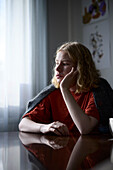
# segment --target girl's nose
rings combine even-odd
[[[61,71],[62,70],[62,66],[61,63],[55,66],[57,67],[56,68],[55,67],[56,71]]]

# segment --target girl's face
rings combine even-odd
[[[65,75],[71,71],[72,67],[74,67],[74,64],[71,59],[70,59],[68,54],[66,53],[68,52],[63,51],[59,51],[56,56],[55,63],[56,63],[55,70],[55,75],[58,83],[60,83],[65,76]]]

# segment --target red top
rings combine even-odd
[[[52,92],[46,97],[31,111],[25,115],[24,116],[24,117],[29,116],[30,119],[38,123],[50,123],[54,121],[59,121],[66,124],[70,131],[77,132],[78,130],[75,125],[70,115],[63,99],[62,95],[60,91],[60,89],[56,89],[56,90]],[[98,120],[99,120],[99,113],[96,107],[94,100],[93,92],[81,93],[77,93],[76,95],[73,91],[72,94],[78,104],[85,113],[86,114],[95,118]]]

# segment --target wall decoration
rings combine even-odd
[[[110,46],[109,37],[109,21],[107,20],[103,20],[103,21],[91,24],[89,24],[83,27],[83,42],[90,50],[92,54],[92,56],[97,68],[100,69],[106,68],[110,67],[110,54],[109,50]]]
[[[93,23],[94,22],[99,21],[108,17],[108,0],[82,0],[82,18],[83,24]]]

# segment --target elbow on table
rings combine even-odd
[[[23,126],[21,120],[18,126],[19,131],[23,131],[22,128],[23,130]]]
[[[93,130],[87,129],[83,129],[79,130],[79,131],[81,135],[86,135],[91,134],[89,133]]]
[[[19,131],[24,131],[22,132],[26,131],[26,118],[23,118],[20,122],[18,126]]]
[[[18,126],[19,131],[21,131],[26,132],[30,123],[29,121],[30,121],[28,117],[24,117],[26,118],[22,118]]]
[[[87,135],[91,133],[98,125],[98,123],[99,123],[97,119],[92,117],[89,117],[89,121],[90,119],[89,123],[87,122],[86,124],[86,122],[80,126],[78,128],[81,135]]]

